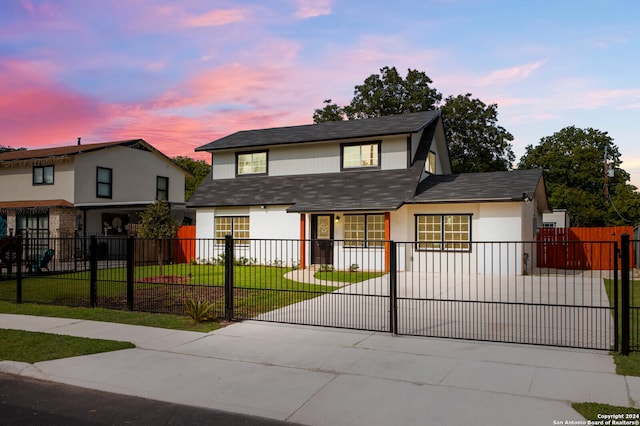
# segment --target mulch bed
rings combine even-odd
[[[134,288],[134,310],[158,313],[184,314],[184,301],[189,299],[200,300],[206,300],[214,304],[215,316],[224,317],[224,288],[219,286],[191,284],[187,284],[190,278],[179,276],[157,276],[136,280],[134,284],[167,284],[141,288]],[[107,308],[126,309],[127,305],[127,299],[126,294],[115,296],[98,296],[98,306]],[[252,294],[250,290],[235,288],[234,293],[234,298],[239,299],[245,298]]]

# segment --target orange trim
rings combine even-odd
[[[390,243],[388,242],[391,238],[390,231],[390,212],[386,212],[384,221],[385,229],[385,240],[387,241],[385,244],[385,271],[390,271],[390,265],[391,261],[390,256]]]
[[[305,269],[306,265],[306,243],[305,239],[306,233],[306,215],[301,213],[300,218],[300,269]]]

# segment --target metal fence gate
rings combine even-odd
[[[3,269],[8,273],[0,275],[0,299],[22,302],[51,303],[179,314],[184,314],[184,301],[190,298],[206,299],[213,304],[215,316],[229,320],[254,320],[390,332],[395,334],[623,351],[640,350],[640,289],[636,289],[630,253],[638,253],[640,241],[629,241],[628,236],[620,245],[616,242],[563,241],[552,249],[583,256],[581,262],[542,268],[536,258],[540,251],[539,242],[449,242],[436,247],[432,243],[383,241],[367,246],[348,241],[332,241],[326,263],[309,266],[305,259],[314,241],[306,240],[253,240],[175,239],[162,242],[128,238],[122,239],[96,238],[77,240],[49,240],[56,253],[46,270],[37,267],[38,253],[29,253],[29,241],[20,241],[22,249],[15,263]],[[595,257],[602,264],[614,265],[612,269],[593,269]],[[544,255],[563,257],[563,253],[552,253],[547,245]]]

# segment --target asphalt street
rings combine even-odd
[[[43,381],[0,373],[0,425],[51,425],[55,426],[94,425],[210,425],[223,426],[250,425],[265,426],[292,425],[293,423],[215,410],[163,402],[148,399],[92,390],[64,384]]]

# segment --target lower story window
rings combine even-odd
[[[226,235],[232,235],[237,244],[249,244],[245,239],[249,239],[249,228],[250,222],[248,216],[224,216],[224,217],[215,217],[215,237],[218,243],[222,244],[224,239]]]
[[[385,238],[385,214],[365,214],[363,215],[345,215],[344,220],[344,233],[345,247],[383,247]]]
[[[469,251],[471,248],[471,215],[467,214],[461,215],[416,215],[416,234],[417,248],[421,250],[448,250]]]

